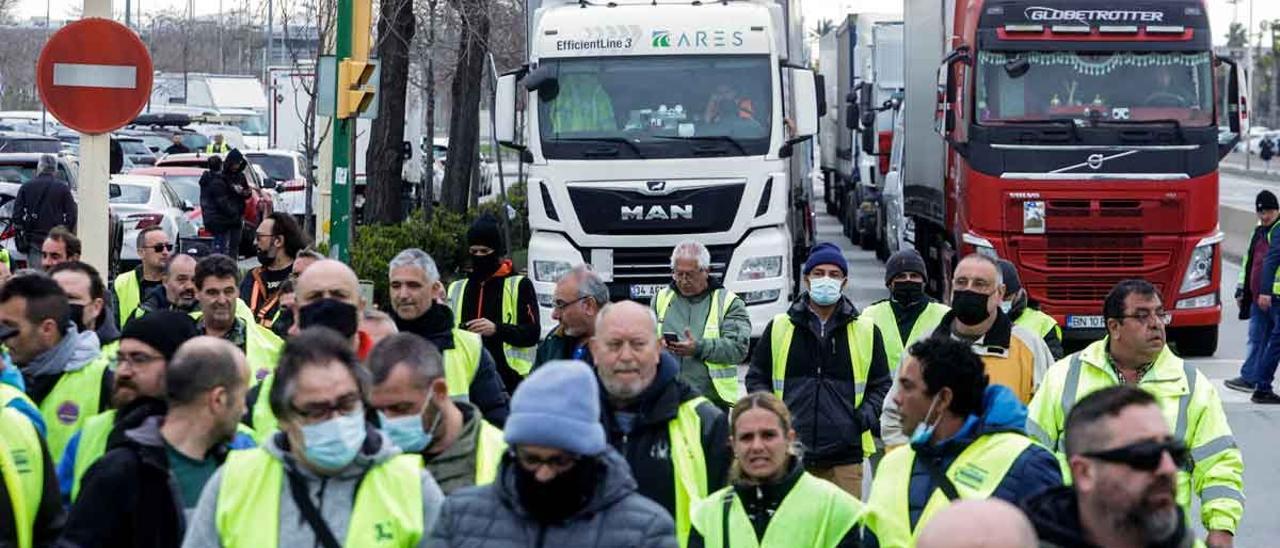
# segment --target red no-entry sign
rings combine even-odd
[[[50,37],[39,57],[37,67],[37,85],[43,102],[50,113],[66,126],[86,134],[99,134],[111,132],[132,121],[144,108],[150,95],[153,81],[151,57],[145,45],[134,32],[121,24],[109,19],[87,18],[68,24]]]

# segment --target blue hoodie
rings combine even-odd
[[[937,459],[941,470],[947,469],[961,453],[980,437],[1001,432],[1013,432],[1025,435],[1027,409],[1009,388],[999,385],[990,385],[984,393],[981,415],[970,415],[955,435],[934,445],[911,445],[917,456],[913,461],[908,496],[908,507],[911,525],[914,529],[930,497],[936,488],[926,465],[927,459]],[[1033,444],[1018,457],[991,496],[1016,504],[1047,489],[1063,485],[1063,480],[1058,462],[1052,453],[1039,445]],[[869,529],[863,546],[879,547],[878,540]]]

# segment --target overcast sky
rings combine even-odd
[[[801,0],[804,5],[807,27],[812,27],[815,21],[825,18],[837,20],[845,13],[876,10],[885,11],[887,6],[900,6],[894,11],[901,12],[900,4],[889,0]],[[72,6],[79,6],[83,0],[18,0],[18,13],[21,18],[44,16],[48,6],[54,19],[65,19]],[[1226,0],[1208,0],[1215,42],[1223,42],[1229,25],[1237,9]],[[1253,2],[1253,17],[1255,21],[1280,19],[1280,0],[1239,0],[1239,21],[1247,22],[1249,2]],[[135,0],[135,11],[139,1],[144,13],[167,8],[184,9],[186,0]],[[220,0],[200,0],[195,3],[196,14],[217,13]],[[124,10],[124,0],[113,0],[116,11]],[[244,0],[225,0],[224,4],[229,7]],[[257,5],[266,0],[248,0]]]

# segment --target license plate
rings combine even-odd
[[[666,285],[664,284],[638,284],[630,286],[630,299],[650,299],[656,296]]]
[[[1087,315],[1083,316],[1075,315],[1066,317],[1066,327],[1071,328],[1100,329],[1105,328],[1105,323],[1101,315]]]

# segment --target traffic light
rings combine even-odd
[[[353,118],[365,111],[372,102],[375,94],[374,90],[367,86],[376,66],[373,63],[348,59],[340,62],[338,70],[338,93],[336,113],[338,118]]]

